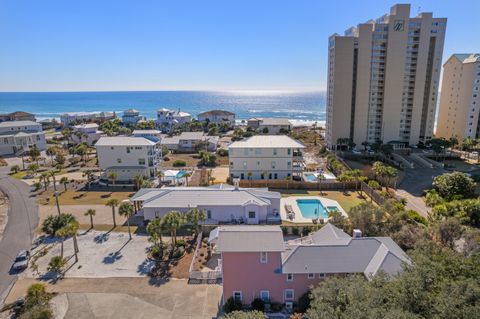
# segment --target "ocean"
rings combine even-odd
[[[287,118],[294,122],[316,122],[323,123],[325,119],[325,92],[292,93],[267,91],[263,92],[255,91],[213,92],[207,91],[122,91],[117,92],[34,92],[30,93],[18,92],[0,92],[0,113],[6,113],[20,110],[35,114],[38,120],[56,118],[66,112],[115,111],[120,117],[124,109],[135,108],[148,118],[155,118],[157,109],[164,107],[172,109],[180,109],[195,116],[204,111],[215,109],[227,110],[236,113],[238,119],[247,119],[253,117],[276,117]]]

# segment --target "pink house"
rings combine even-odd
[[[220,263],[222,268],[223,284],[223,302],[232,297],[239,299],[247,306],[256,298],[260,298],[266,301],[284,303],[287,309],[292,307],[295,301],[314,286],[329,276],[337,275],[362,274],[369,279],[380,271],[393,275],[402,270],[403,263],[409,263],[409,259],[400,247],[390,237],[362,237],[360,231],[355,230],[353,238],[331,224],[326,224],[320,230],[300,239],[285,242],[280,226],[220,226],[212,231],[209,238],[210,243],[215,244],[215,250],[222,255]]]

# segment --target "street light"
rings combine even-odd
[[[56,204],[59,217],[61,213],[60,210],[59,202],[58,197],[61,194],[57,191],[55,191],[54,194],[56,202]]]

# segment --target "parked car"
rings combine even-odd
[[[25,250],[21,250],[17,255],[12,266],[12,270],[16,271],[20,271],[25,269],[28,267],[28,263],[30,258],[30,254],[29,251]]]
[[[362,154],[362,152],[354,149],[352,151],[353,154]]]

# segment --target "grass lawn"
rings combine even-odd
[[[200,159],[198,158],[198,154],[174,154],[170,153],[165,156],[169,158],[169,161],[162,161],[161,163],[161,167],[169,167],[167,168],[173,167],[173,163],[177,160],[180,160],[185,162],[186,163],[186,167],[195,167],[197,166]],[[175,168],[180,170],[183,168],[181,167],[180,167]]]
[[[62,191],[59,198],[61,205],[105,205],[108,200],[115,198],[121,201],[133,196],[134,192],[125,192],[119,191],[111,192],[89,191],[81,191],[69,190],[66,192]],[[55,205],[55,199],[53,195],[54,192],[52,190],[48,190],[43,192],[38,195],[38,203],[41,205]]]
[[[24,176],[28,174],[26,170],[24,171],[18,171],[17,173],[11,174],[9,175],[12,177],[16,179],[20,179],[19,180],[23,179]]]
[[[99,231],[103,231],[124,232],[128,232],[128,226],[124,225],[117,225],[117,227],[113,228],[113,225],[100,224],[98,225],[94,224],[94,228],[92,229]],[[91,225],[89,224],[80,224],[78,229],[85,230],[89,230],[91,229]],[[131,225],[130,228],[132,234],[136,233],[138,227]]]
[[[348,191],[345,193],[341,191],[323,191],[321,196],[318,191],[311,191],[289,190],[281,190],[282,197],[297,196],[320,196],[335,200],[340,204],[343,209],[347,212],[349,211],[351,207],[355,206],[365,201],[358,192],[352,191]]]

